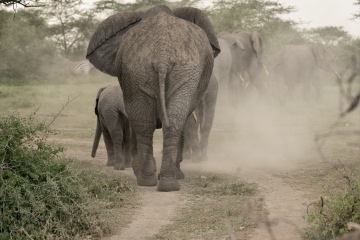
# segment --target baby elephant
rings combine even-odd
[[[91,156],[94,158],[98,147],[102,132],[108,156],[107,166],[113,166],[117,170],[123,170],[127,167],[131,167],[130,138],[131,134],[130,131],[130,127],[123,100],[123,93],[118,83],[104,88],[99,89],[96,99],[95,113],[97,116],[97,124]]]

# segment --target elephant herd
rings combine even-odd
[[[266,88],[260,77],[263,61],[264,45],[259,33],[239,31],[216,34],[211,23],[205,14],[197,8],[187,7],[171,9],[164,5],[160,5],[143,12],[119,12],[105,19],[97,28],[90,40],[86,57],[96,68],[105,73],[118,78],[119,83],[100,89],[96,98],[95,112],[97,116],[97,125],[91,156],[95,157],[101,134],[103,135],[108,157],[107,165],[121,170],[132,166],[139,186],[157,186],[158,191],[176,191],[180,189],[179,179],[183,179],[184,175],[179,165],[184,157],[200,161],[206,159],[208,140],[214,117],[218,91],[227,96],[230,103],[235,106],[240,98],[254,86],[261,96],[266,94]],[[305,90],[310,83],[310,76],[314,71],[316,65],[326,70],[336,71],[336,67],[331,57],[321,45],[299,47],[293,46],[285,47],[276,60],[274,74],[288,87],[290,96],[295,85],[302,78],[309,79],[304,82]],[[162,129],[163,135],[162,159],[160,173],[156,176],[156,166],[153,154],[153,136],[155,129]],[[197,138],[199,129],[201,138]]]

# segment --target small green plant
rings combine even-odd
[[[325,200],[322,196],[319,201],[314,204],[314,206],[308,215],[308,221],[311,226],[306,230],[305,236],[309,239],[313,239],[320,240],[331,239],[341,235],[349,231],[347,227],[348,222],[360,223],[360,179],[358,174],[354,175],[349,174],[347,170],[344,167],[344,172],[342,172],[343,178],[347,181],[339,186],[332,186],[333,191],[330,192],[329,196]]]
[[[235,181],[231,178],[223,176],[211,175],[207,176],[203,175],[204,176],[196,176],[194,183],[194,189],[197,189],[195,194],[204,195],[230,196],[233,195],[252,195],[256,192],[256,188],[255,184],[251,183],[243,182],[239,181]]]
[[[125,202],[124,193],[134,190],[119,178],[113,178],[89,170],[76,173],[68,167],[70,160],[62,157],[63,148],[48,140],[49,135],[55,133],[43,123],[37,123],[34,119],[34,114],[26,118],[22,118],[16,113],[5,114],[0,115],[0,239],[74,239],[89,235],[97,236],[110,231],[105,218],[100,216],[105,209],[116,207],[116,202]]]

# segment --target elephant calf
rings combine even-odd
[[[107,87],[101,88],[99,90],[96,99],[95,113],[97,116],[97,124],[91,156],[94,158],[97,150],[101,135],[103,133],[104,140],[108,157],[107,166],[113,166],[117,170],[123,170],[127,167],[131,167],[130,138],[130,127],[123,100],[123,93],[118,83]]]
[[[210,132],[212,127],[213,121],[215,114],[215,108],[217,99],[218,89],[218,82],[215,76],[212,75],[207,89],[203,97],[198,105],[195,110],[196,115],[200,118],[195,122],[192,116],[188,117],[184,130],[185,136],[184,151],[183,158],[191,158],[193,161],[198,162],[207,159],[207,149],[209,137]],[[200,128],[200,141],[198,136],[199,126]]]

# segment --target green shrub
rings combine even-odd
[[[109,208],[109,203],[121,201],[124,192],[133,190],[119,179],[110,178],[90,171],[84,171],[75,174],[68,166],[70,160],[62,157],[63,148],[48,140],[48,136],[54,133],[43,123],[37,123],[34,119],[34,114],[26,118],[22,118],[16,113],[5,114],[0,115],[0,239],[59,239],[72,239],[89,235],[98,235],[110,231],[106,221],[101,215],[105,208]],[[110,208],[116,204],[110,204]]]
[[[331,239],[341,235],[349,231],[347,227],[347,222],[353,222],[360,223],[360,181],[359,177],[354,177],[360,175],[350,175],[346,174],[342,176],[346,179],[346,183],[342,184],[339,186],[332,186],[332,191],[328,194],[330,194],[326,199],[322,198],[315,204],[315,208],[308,214],[308,221],[311,225],[307,230],[305,234],[308,239],[313,239],[320,240]]]

